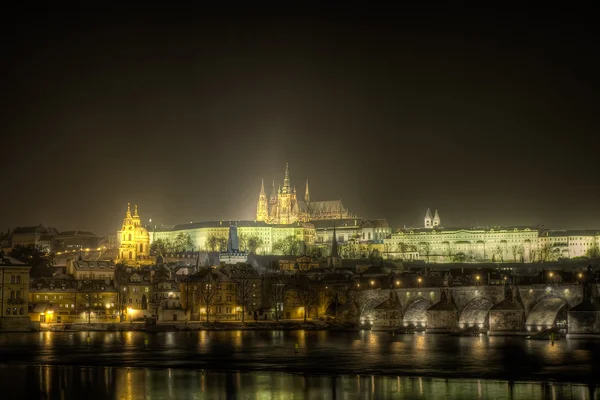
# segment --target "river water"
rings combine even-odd
[[[600,399],[600,341],[569,340],[545,341],[528,341],[519,337],[457,337],[424,334],[394,335],[382,332],[228,331],[202,332],[170,332],[146,334],[141,332],[90,332],[66,332],[48,332],[0,335],[0,394],[9,393],[11,399],[49,398],[172,399],[301,399],[361,399],[365,398],[424,399]]]

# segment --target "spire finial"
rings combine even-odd
[[[306,182],[305,197],[305,201],[306,203],[310,203],[310,197],[309,186],[308,179],[307,177]]]
[[[289,191],[290,186],[289,169],[288,163],[286,161],[286,167],[284,179],[284,185],[283,187],[284,193],[288,193]]]

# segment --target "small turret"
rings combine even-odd
[[[427,228],[431,228],[432,226],[432,216],[429,208],[428,207],[424,220],[424,227]]]
[[[434,227],[439,226],[441,226],[441,220],[437,208],[434,213],[433,224]]]

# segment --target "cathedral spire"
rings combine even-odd
[[[284,180],[284,185],[283,190],[284,188],[284,193],[288,193],[290,188],[289,168],[288,163],[287,162],[286,165]]]
[[[309,190],[308,177],[306,180],[305,200],[306,203],[310,203],[310,194]]]

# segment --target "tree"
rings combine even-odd
[[[172,242],[168,239],[157,239],[152,242],[152,243],[150,247],[150,251],[152,255],[164,254],[173,252],[174,251],[174,247]]]
[[[253,301],[258,291],[258,286],[259,282],[257,273],[250,265],[240,268],[234,269],[235,273],[231,278],[235,285],[236,303],[241,307],[242,315],[242,323],[245,322],[245,316],[247,308],[251,308]]]
[[[330,291],[328,287],[324,285],[320,285],[316,288],[317,292],[316,296],[317,298],[317,313],[316,317],[319,318],[319,310],[322,310],[322,313],[325,314],[327,310],[333,299],[333,295],[334,291]]]
[[[9,255],[14,258],[29,265],[33,268],[38,268],[51,267],[54,263],[54,253],[45,253],[43,252],[32,244],[25,246],[17,245],[10,251]]]
[[[288,287],[287,281],[285,275],[280,275],[278,276],[272,276],[270,280],[271,286],[271,300],[275,310],[275,319],[279,321],[279,311],[283,311],[283,305],[286,291]]]
[[[429,243],[427,242],[421,242],[419,245],[419,252],[425,255],[427,262],[428,264],[431,252],[431,248]]]
[[[174,240],[173,245],[175,251],[178,252],[183,252],[189,250],[193,247],[193,243],[190,234],[186,232],[180,232],[176,237]]]
[[[209,322],[209,316],[216,301],[216,296],[218,291],[219,279],[216,272],[212,269],[208,269],[202,273],[202,274],[197,282],[195,294],[196,298],[196,302],[204,306],[206,314],[206,322]]]
[[[586,251],[586,256],[591,259],[595,259],[600,258],[600,250],[598,246],[596,245]]]
[[[465,262],[467,257],[466,257],[465,253],[461,252],[459,252],[453,255],[453,261],[457,263],[463,263]]]
[[[499,258],[502,263],[504,260],[503,256],[504,252],[501,246],[498,245],[493,251],[493,255],[495,256],[497,262]]]
[[[258,248],[263,247],[264,243],[262,239],[256,236],[250,236],[247,240],[247,246],[248,252],[252,254],[256,254]]]
[[[273,246],[273,250],[281,251],[285,255],[295,255],[293,256],[299,255],[302,248],[302,242],[298,240],[295,236],[291,235],[277,242]]]
[[[157,322],[159,318],[159,312],[162,308],[164,301],[163,293],[159,290],[157,285],[154,289],[152,296],[152,308],[156,316]]]
[[[522,255],[524,250],[523,247],[523,246],[518,245],[514,245],[511,247],[511,251],[513,255],[513,258],[514,262],[517,262],[517,257],[518,255]]]
[[[304,310],[304,322],[306,323],[307,319],[307,315],[309,314],[311,309],[316,303],[316,293],[315,286],[311,280],[305,277],[303,277],[297,281],[294,289],[298,297],[298,299]]]
[[[221,250],[224,246],[225,245],[226,246],[227,239],[221,236],[218,236],[214,234],[210,234],[207,238],[206,243],[206,247],[209,251],[214,252],[218,250]]]

